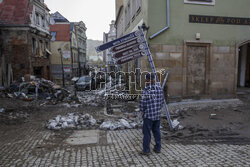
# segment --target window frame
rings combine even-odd
[[[45,27],[45,17],[43,16],[41,16],[41,23],[42,21],[41,25],[44,29]]]
[[[56,37],[57,33],[56,31],[52,31],[50,32],[51,38],[52,43],[53,42],[56,41]]]
[[[195,1],[189,0],[184,0],[184,3],[188,4],[192,4],[203,5],[209,5],[214,6],[215,5],[215,1],[217,0],[210,0],[213,2],[202,2],[202,0],[198,1],[200,0]]]
[[[35,24],[39,26],[40,26],[40,17],[39,13],[36,12],[35,16],[36,14],[36,23]]]

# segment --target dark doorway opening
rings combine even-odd
[[[250,43],[243,45],[239,48],[239,52],[238,67],[238,75],[237,86],[240,87],[250,87]]]
[[[43,67],[35,67],[33,68],[34,72],[34,75],[38,78],[42,78],[43,74]]]

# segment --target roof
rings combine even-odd
[[[64,23],[66,24],[58,24],[50,25],[50,32],[56,32],[55,42],[56,41],[69,41],[71,40],[70,31],[70,24]]]
[[[51,16],[54,20],[56,23],[69,22],[68,20],[57,11],[58,12],[56,12],[52,14],[51,15]]]
[[[29,0],[3,0],[1,4],[0,2],[0,24],[29,24],[30,22],[30,14],[32,13],[33,5],[30,5]]]

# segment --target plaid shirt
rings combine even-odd
[[[140,101],[140,110],[143,114],[143,116],[141,117],[146,118],[154,121],[156,120],[160,120],[162,105],[163,107],[164,99],[163,92],[161,87],[157,85],[153,84],[151,84],[144,89],[141,100]]]

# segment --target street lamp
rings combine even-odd
[[[61,61],[62,71],[62,75],[63,87],[65,87],[65,83],[64,74],[64,65],[63,64],[62,51],[60,47],[58,50],[59,54],[60,52],[61,57]]]

